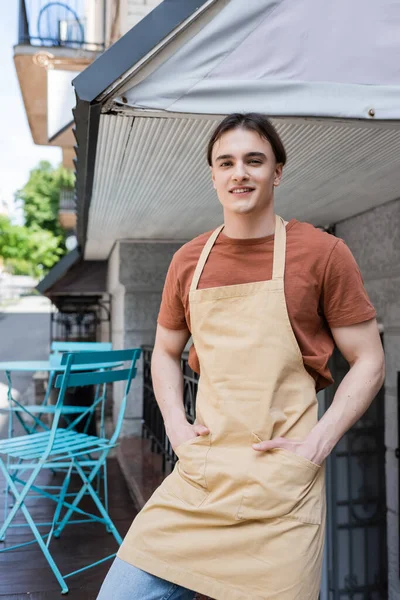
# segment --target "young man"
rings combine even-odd
[[[359,269],[343,241],[294,219],[286,222],[274,214],[274,190],[281,180],[286,154],[277,132],[264,116],[257,114],[233,114],[224,119],[211,137],[208,154],[213,183],[224,212],[224,226],[202,235],[182,247],[173,258],[165,284],[152,363],[154,389],[178,463],[135,520],[100,592],[100,600],[192,600],[196,591],[218,600],[318,600],[325,529],[325,484],[324,461],[345,432],[363,415],[384,381],[384,358],[373,307],[364,289]],[[318,422],[316,392],[332,382],[327,363],[335,343],[351,366],[328,410]],[[187,423],[183,403],[183,381],[179,358],[191,334],[194,342],[190,352],[190,363],[200,374],[195,425]]]

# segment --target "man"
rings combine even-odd
[[[152,366],[154,388],[168,435],[179,460],[172,474],[164,481],[135,520],[103,585],[99,599],[192,600],[196,591],[218,600],[316,600],[319,594],[325,527],[325,484],[324,461],[345,432],[363,415],[384,381],[384,358],[373,308],[365,292],[358,267],[343,241],[293,219],[287,223],[274,214],[274,188],[280,184],[287,154],[277,133],[265,117],[258,114],[233,114],[224,119],[212,136],[207,153],[213,182],[224,213],[224,226],[190,241],[175,254],[167,276],[160,310]],[[335,343],[351,366],[340,385],[330,408],[318,422],[316,392],[332,382],[327,364]],[[183,381],[179,358],[191,334],[194,342],[190,352],[190,363],[200,374],[195,425],[187,423],[183,402]]]

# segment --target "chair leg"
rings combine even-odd
[[[60,586],[63,594],[68,593],[68,588],[63,577],[49,551],[29,511],[24,503],[24,498],[27,492],[22,496],[27,486],[26,486],[21,494],[18,491],[14,482],[5,469],[1,460],[0,465],[9,487],[14,495],[16,502],[14,506],[20,508],[27,522],[30,527],[35,538],[42,551]],[[11,520],[14,518],[16,512],[13,508]],[[8,518],[9,520],[12,513],[8,514]],[[6,528],[8,527],[10,523],[8,523]],[[2,530],[4,529],[4,524]]]
[[[48,548],[52,538],[56,524],[57,524],[60,516],[62,507],[63,507],[68,488],[70,483],[73,464],[71,463],[63,483],[57,503],[56,509],[54,514],[52,523],[50,531],[47,538],[46,547]]]
[[[122,538],[119,533],[107,512],[105,508],[98,497],[91,483],[80,466],[81,465],[76,464],[75,467],[80,475],[82,480],[86,486],[89,492],[99,511],[105,520],[107,524],[107,529],[109,529],[119,545],[122,544]]]
[[[109,507],[108,502],[108,487],[107,466],[107,462],[105,459],[103,466],[103,475],[102,473],[103,481],[104,501],[104,506],[107,513],[108,514]],[[110,529],[107,524],[106,528],[108,533],[111,533],[111,529]]]
[[[58,527],[54,532],[54,537],[58,538],[61,534],[67,523],[71,517],[74,511],[74,508],[76,508],[84,495],[85,495],[87,487],[87,483],[84,483],[74,500],[71,507],[67,511]],[[94,468],[90,474],[88,480],[89,484],[93,480],[98,472],[102,465],[102,460],[100,459],[98,463]],[[104,461],[109,451],[107,450],[104,457],[102,457]],[[74,466],[77,467],[77,461],[74,461]]]
[[[11,522],[14,518],[18,510],[22,507],[24,500],[28,493],[40,470],[41,466],[37,465],[33,470],[31,475],[20,493],[18,491],[14,484],[13,479],[9,474],[7,470],[4,465],[2,460],[0,460],[0,467],[6,479],[8,489],[16,490],[17,494],[13,491],[14,497],[17,499],[4,521],[2,526],[0,530],[0,542],[4,541],[6,532]],[[11,481],[13,484],[13,489],[10,485]]]
[[[106,522],[106,528],[107,532],[111,533],[115,536],[115,531],[118,537],[117,542],[122,544],[122,540],[114,526],[114,528],[107,511],[101,503],[91,485],[92,482],[103,465],[106,461],[109,450],[107,449],[100,458],[98,464],[93,469],[88,478],[77,461],[74,461],[74,466],[80,475],[83,482],[83,485],[74,500],[71,507],[69,508],[60,524],[58,526],[54,533],[54,537],[59,538],[66,525],[74,512],[74,508],[76,508],[87,490],[88,490],[93,499],[93,493],[96,497],[95,503],[99,502],[102,508],[102,511],[100,511]],[[90,485],[91,491],[89,488]]]

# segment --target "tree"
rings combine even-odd
[[[74,185],[74,176],[73,172],[61,166],[55,168],[47,161],[41,161],[37,167],[30,172],[30,176],[28,181],[24,187],[16,193],[16,200],[22,201],[25,221],[25,226],[31,229],[41,229],[49,231],[63,239],[65,238],[65,233],[58,222],[59,199],[61,188],[73,189]]]
[[[61,244],[62,239],[54,235],[52,232],[41,229],[31,230],[24,226],[13,225],[7,217],[0,215],[0,255],[3,259],[5,267],[15,275],[30,275],[34,277],[41,277],[60,259],[63,254],[63,250]]]
[[[16,193],[16,200],[21,202],[25,221],[23,226],[13,225],[7,217],[0,215],[0,254],[7,269],[14,274],[41,277],[67,252],[65,245],[65,232],[59,224],[58,216],[60,192],[62,188],[73,189],[74,183],[74,176],[72,172],[61,166],[54,168],[48,161],[41,161],[37,167],[31,171],[29,179],[25,186]]]

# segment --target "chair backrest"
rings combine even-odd
[[[111,445],[115,443],[119,436],[122,426],[128,396],[132,380],[137,374],[136,363],[142,353],[140,348],[119,350],[100,352],[92,352],[66,353],[62,355],[61,365],[65,365],[65,372],[56,378],[55,387],[60,389],[51,431],[53,440],[57,429],[66,390],[71,387],[77,387],[91,385],[99,385],[118,381],[125,382],[124,395],[120,407],[117,422],[112,436],[109,441]],[[83,372],[70,369],[82,365]],[[112,369],[117,365],[121,367],[121,363],[128,363],[122,368]]]
[[[108,351],[112,350],[112,342],[81,342],[55,341],[51,343],[51,352],[65,352],[88,351]]]

